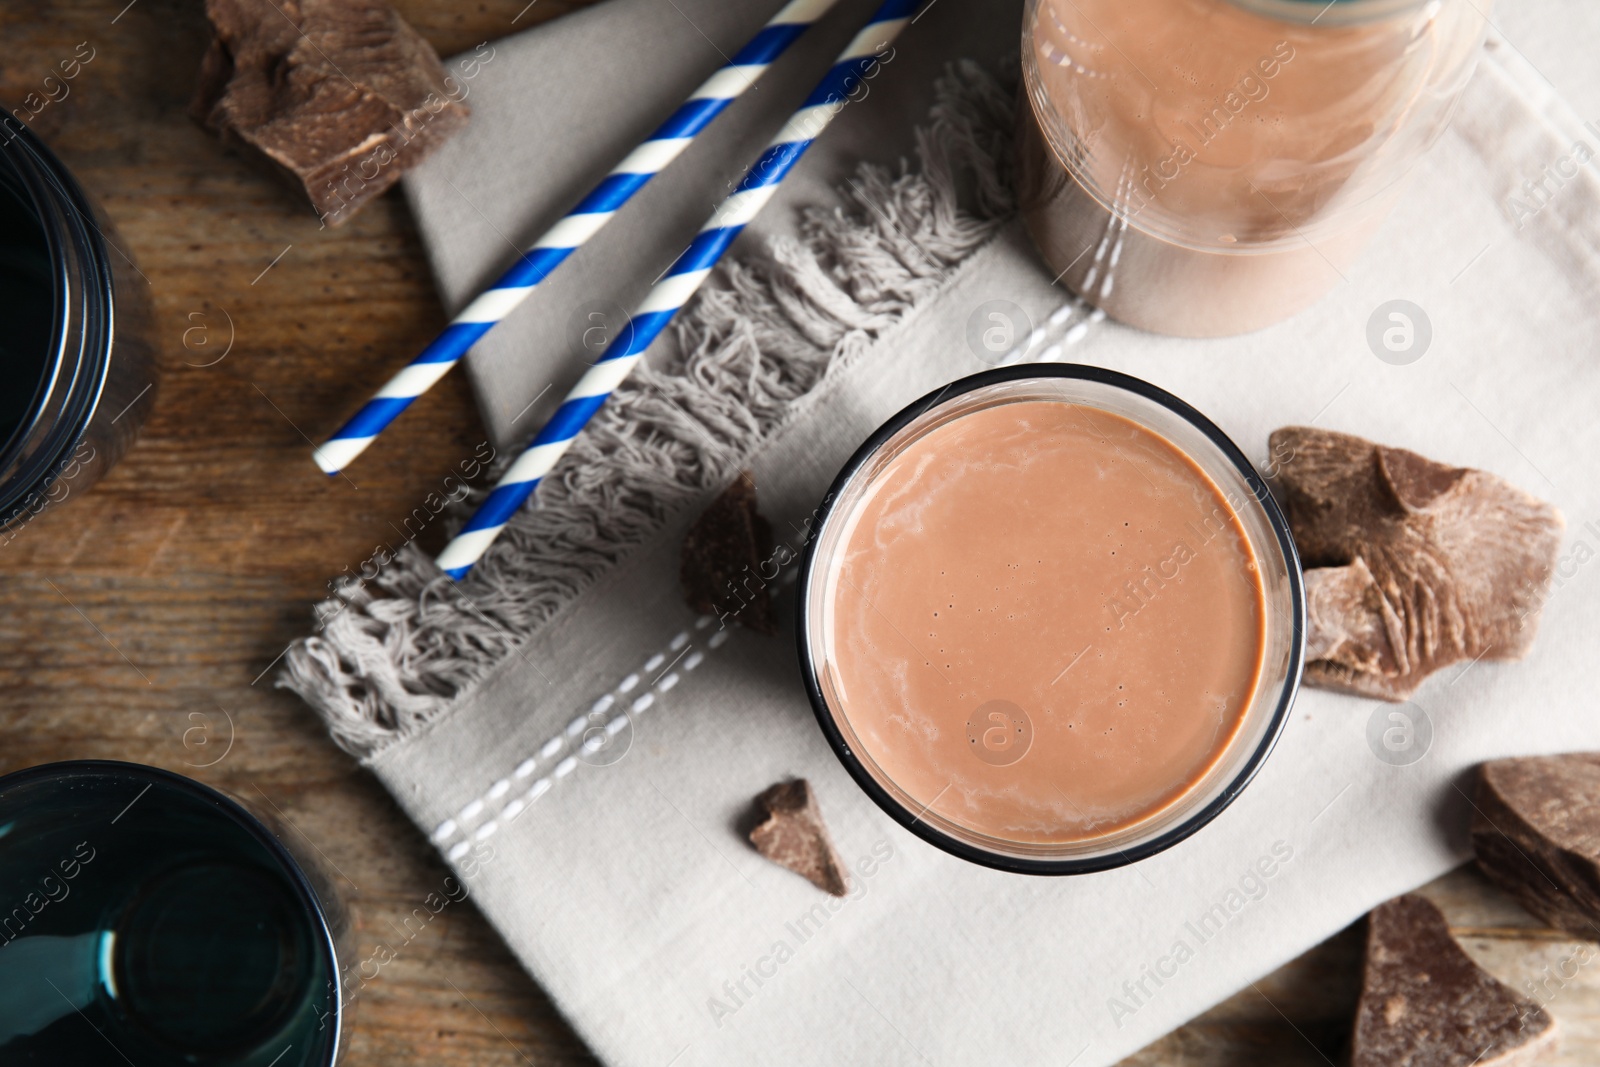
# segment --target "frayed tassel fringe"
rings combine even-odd
[[[323,718],[338,745],[366,759],[442,714],[558,612],[690,503],[736,476],[742,459],[782,424],[794,403],[937,291],[953,269],[986,242],[1014,211],[1009,169],[1016,93],[975,62],[952,64],[938,81],[929,123],[917,133],[918,170],[898,174],[867,164],[840,190],[845,207],[804,217],[798,238],[775,241],[760,262],[729,261],[674,325],[678,356],[663,370],[643,363],[613,396],[491,550],[459,587],[409,542],[370,579],[344,578],[315,609],[318,632],[292,645],[275,684],[300,694]]]

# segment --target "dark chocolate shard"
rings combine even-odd
[[[846,868],[834,848],[809,783],[805,778],[776,783],[755,798],[755,806],[764,818],[749,834],[749,838],[762,855],[800,875],[831,895],[844,897],[849,888]]]
[[[214,38],[203,60],[191,112],[195,119],[250,158],[264,163],[302,192],[328,224],[338,226],[466,124],[469,113],[459,79],[449,79],[434,49],[383,0],[205,0]]]
[[[1600,753],[1576,753],[1563,755],[1501,759],[1484,764],[1479,771],[1471,833],[1478,867],[1493,881],[1513,896],[1531,913],[1549,925],[1587,939],[1600,941]]]
[[[1306,682],[1392,701],[1406,700],[1432,672],[1462,661],[1519,659],[1531,648],[1565,525],[1557,509],[1485,471],[1445,466],[1409,451],[1384,447],[1352,435],[1288,426],[1271,434],[1271,454],[1280,457],[1279,479],[1287,515],[1306,570],[1309,623]]]
[[[687,532],[681,548],[680,577],[688,605],[697,612],[725,619],[730,618],[759,633],[770,635],[777,633],[770,583],[776,575],[772,526],[758,513],[755,486],[749,475],[745,473],[716,498]]]
[[[1537,1004],[1521,997],[1478,966],[1457,944],[1438,908],[1422,896],[1405,895],[1377,907],[1368,916],[1366,959],[1352,1042],[1352,1067],[1523,1067],[1555,1044],[1555,1021]]]

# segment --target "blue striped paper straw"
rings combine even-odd
[[[347,466],[394,420],[456,364],[468,349],[505,317],[579,247],[595,235],[631,197],[688,147],[692,140],[749,87],[805,30],[832,7],[836,0],[791,0],[727,63],[702,84],[662,125],[616,166],[583,200],[541,237],[488,289],[471,302],[411,363],[389,380],[350,420],[312,453],[320,468],[332,476]]]
[[[567,395],[559,409],[515,461],[461,531],[436,560],[440,568],[457,581],[464,577],[485,553],[508,521],[534,492],[541,479],[554,467],[576,436],[643,357],[647,348],[704,282],[715,263],[771,197],[817,136],[825,129],[923,0],[886,0],[868,23],[854,38],[825,77],[774,138],[729,197],[724,200],[683,253],[652,288],[632,317],[632,329],[619,335]]]

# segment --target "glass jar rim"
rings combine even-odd
[[[916,400],[881,425],[843,465],[819,508],[802,555],[797,584],[797,644],[803,685],[815,716],[830,748],[862,790],[887,814],[908,831],[945,852],[980,865],[1014,873],[1041,875],[1088,874],[1127,866],[1175,846],[1215,819],[1252,781],[1282,733],[1302,679],[1307,624],[1303,571],[1288,523],[1262,476],[1236,444],[1206,416],[1173,394],[1139,378],[1103,368],[1077,364],[1025,364],[989,370],[955,381]],[[1233,774],[1205,804],[1168,829],[1124,848],[1087,856],[1045,856],[995,851],[947,833],[894,797],[852,747],[829,704],[819,669],[821,660],[812,635],[814,587],[827,576],[819,573],[819,551],[831,521],[848,521],[854,511],[837,507],[849,486],[889,442],[906,427],[973,392],[992,386],[1046,379],[1075,380],[1126,392],[1152,403],[1184,421],[1217,448],[1260,505],[1285,572],[1289,603],[1288,660],[1279,692],[1258,698],[1272,705],[1263,732]]]
[[[1309,24],[1348,25],[1380,20],[1410,13],[1442,2],[1442,0],[1228,0],[1234,5],[1259,15],[1284,21]]]
[[[80,776],[99,776],[128,779],[132,781],[173,786],[197,800],[215,808],[231,822],[242,829],[268,852],[290,883],[313,922],[316,945],[326,967],[330,985],[328,1021],[331,1031],[327,1044],[328,1054],[319,1067],[334,1067],[344,1035],[344,978],[339,966],[335,936],[327,907],[298,861],[269,828],[239,802],[207,784],[159,767],[116,760],[84,759],[41,764],[0,775],[0,800],[12,789],[42,783],[63,782]]]
[[[112,268],[91,204],[66,167],[27,126],[8,115],[0,115],[0,163],[16,197],[33,210],[47,246],[54,297],[50,346],[40,387],[20,425],[8,440],[0,440],[0,529],[28,511],[31,499],[47,489],[67,462],[98,408],[109,374],[115,299]]]

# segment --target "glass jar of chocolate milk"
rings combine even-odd
[[[1230,335],[1260,329],[1304,309],[1337,284],[1392,206],[1408,170],[1446,127],[1482,46],[1490,0],[1028,0],[1022,46],[1023,90],[1019,126],[1019,189],[1023,217],[1039,250],[1063,283],[1123,322],[1157,332],[1189,336]]]

